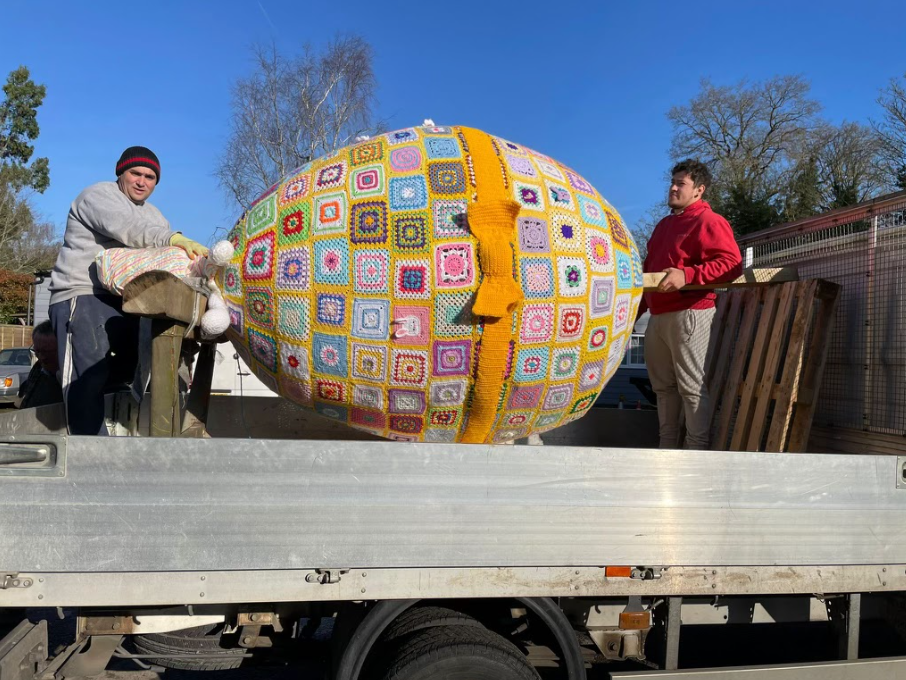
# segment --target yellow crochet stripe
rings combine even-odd
[[[481,443],[486,440],[495,422],[501,391],[503,387],[510,342],[513,338],[513,313],[523,296],[513,277],[513,243],[516,231],[516,218],[521,207],[510,196],[505,184],[501,163],[490,136],[478,130],[462,127],[461,131],[468,145],[474,170],[476,194],[467,209],[469,228],[478,242],[479,260],[483,276],[473,307],[473,314],[485,317],[475,389],[467,427],[462,437],[463,443]]]

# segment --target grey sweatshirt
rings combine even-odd
[[[111,294],[99,282],[94,258],[101,250],[119,247],[161,247],[167,245],[174,232],[159,210],[150,203],[135,204],[121,191],[115,182],[101,182],[88,187],[71,204],[61,249],[52,272],[50,289],[51,293],[51,304],[68,300],[80,295]]]

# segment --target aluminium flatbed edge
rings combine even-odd
[[[906,591],[906,457],[870,455],[745,453],[563,447],[480,446],[370,442],[65,437],[54,435],[2,435],[0,453],[43,448],[49,453],[42,462],[0,464],[0,577],[19,586],[0,588],[0,607],[57,606],[113,606],[425,598],[789,594]],[[608,576],[605,566],[634,566],[633,578]]]

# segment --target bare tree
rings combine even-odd
[[[822,208],[826,210],[853,205],[877,196],[890,186],[881,160],[883,144],[870,127],[856,123],[844,122],[840,127],[826,126],[817,133],[819,144],[816,160],[817,170],[823,203]]]
[[[797,152],[805,141],[809,130],[815,127],[820,105],[808,97],[810,85],[799,76],[779,76],[762,83],[741,82],[733,86],[715,86],[705,79],[701,84],[701,91],[687,106],[673,107],[667,115],[674,127],[671,155],[676,160],[688,157],[696,157],[711,164],[723,183],[753,189],[762,188],[776,194]]]
[[[906,74],[900,79],[892,78],[887,86],[881,93],[877,101],[883,112],[882,118],[878,121],[873,121],[872,125],[879,136],[883,161],[890,183],[895,185],[902,189],[906,189]]]
[[[674,107],[667,113],[674,129],[670,156],[676,160],[693,157],[708,163],[714,173],[715,183],[709,191],[709,200],[719,211],[724,212],[738,231],[744,233],[768,226],[779,214],[777,203],[785,187],[791,180],[801,155],[808,146],[809,134],[818,124],[819,103],[809,97],[810,84],[801,77],[788,75],[754,83],[742,81],[732,86],[716,86],[707,80],[702,80],[700,92],[687,105]]]
[[[36,271],[49,269],[53,266],[60,247],[53,225],[41,219],[35,212],[27,197],[23,192],[16,192],[7,184],[0,181],[0,267],[15,273],[32,273]]]
[[[648,242],[655,228],[660,221],[669,214],[669,209],[666,204],[666,187],[665,190],[665,199],[652,205],[638,218],[630,229],[638,248],[641,259],[644,261],[647,256],[647,252]]]
[[[317,157],[336,149],[381,125],[373,120],[376,85],[372,64],[372,48],[363,38],[353,36],[334,39],[320,54],[307,46],[302,55],[294,58],[284,57],[273,48],[255,47],[256,68],[252,75],[237,82],[233,89],[231,133],[216,173],[225,192],[244,208],[269,187],[294,169]]]

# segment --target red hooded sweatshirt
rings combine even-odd
[[[642,270],[647,273],[661,272],[670,267],[684,269],[686,284],[706,284],[732,280],[741,274],[741,255],[730,225],[727,220],[713,211],[707,202],[700,200],[685,208],[681,213],[668,215],[658,223],[648,242],[648,253]],[[668,293],[645,293],[644,300],[653,315],[690,309],[707,309],[715,306],[716,292],[706,290],[681,290]]]

